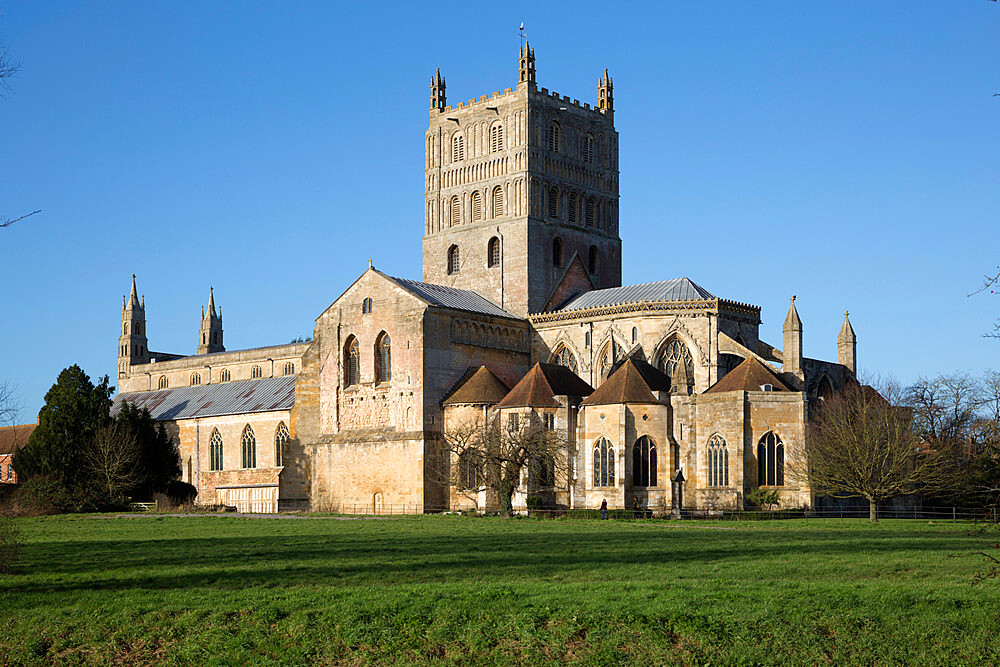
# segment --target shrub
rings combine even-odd
[[[746,496],[747,502],[767,510],[771,509],[774,506],[779,504],[780,498],[778,491],[773,489],[768,489],[761,487],[757,487],[750,491]]]
[[[22,542],[19,528],[12,519],[4,517],[0,517],[0,573],[6,573],[10,572],[15,561],[22,546]]]

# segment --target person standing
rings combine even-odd
[[[601,520],[608,520],[608,511],[607,500],[603,498],[600,508]]]

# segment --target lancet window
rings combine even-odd
[[[758,486],[784,486],[784,450],[783,441],[770,430],[759,441],[757,449],[758,465]]]
[[[708,486],[723,487],[729,485],[729,460],[728,451],[725,440],[719,435],[715,435],[709,440],[707,453],[708,457]]]
[[[593,455],[593,487],[610,487],[615,486],[615,449],[607,439],[601,437],[594,446]]]
[[[657,487],[657,452],[655,444],[648,436],[641,436],[633,446],[632,475],[633,487]]]

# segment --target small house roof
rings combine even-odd
[[[536,363],[496,406],[501,408],[514,407],[560,407],[560,403],[554,399],[555,396],[564,395],[578,397],[588,396],[594,392],[593,388],[567,367],[559,365],[543,363]]]
[[[643,360],[629,357],[608,378],[596,391],[583,401],[581,405],[594,405],[636,403],[660,403],[653,391],[669,391],[671,378]]]
[[[499,403],[508,393],[510,388],[485,366],[469,368],[442,401],[443,406],[464,404],[469,405],[493,405]]]
[[[707,389],[705,393],[719,393],[731,391],[761,391],[761,386],[767,384],[772,385],[774,391],[791,391],[773,370],[755,357],[749,357],[728,373],[711,387]]]

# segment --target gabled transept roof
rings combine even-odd
[[[508,393],[510,388],[505,384],[484,365],[477,368],[470,367],[443,400],[441,405],[494,405],[501,401]]]
[[[434,305],[501,317],[521,319],[515,315],[501,308],[475,291],[456,288],[410,280],[396,277],[386,276],[406,290],[426,301]]]
[[[774,391],[792,391],[781,380],[773,370],[755,357],[749,357],[728,373],[711,387],[707,389],[705,393],[718,393],[732,391],[761,391],[761,387],[768,384],[772,385]]]
[[[584,397],[593,393],[593,388],[572,371],[564,366],[537,362],[497,406],[501,408],[518,407],[558,407],[562,405],[553,397],[561,395]]]
[[[582,294],[570,301],[559,310],[564,311],[640,302],[681,301],[712,299],[717,297],[686,277],[669,280],[595,290]]]
[[[653,391],[669,391],[671,378],[643,360],[629,357],[609,377],[595,392],[581,403],[582,406],[633,403],[660,403]]]

